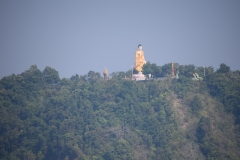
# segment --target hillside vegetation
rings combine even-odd
[[[196,67],[192,65],[178,65],[179,79],[169,78],[171,73],[171,64],[160,66],[148,62],[144,67],[143,73],[153,75],[157,77],[165,76],[165,79],[156,79],[143,82],[139,81],[133,81],[123,78],[131,76],[131,71],[123,72],[115,72],[111,74],[112,78],[104,81],[99,73],[92,71],[83,76],[75,75],[68,79],[60,79],[58,73],[55,69],[47,67],[41,72],[35,64],[21,74],[8,76],[0,79],[0,159],[43,160],[115,160],[119,159],[124,160],[168,160],[203,159],[216,160],[240,159],[240,71],[231,71],[227,65],[223,64],[214,72],[212,67],[205,67],[206,75],[202,81],[192,81],[192,73],[196,72],[203,77],[203,67]]]

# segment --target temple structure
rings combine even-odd
[[[132,80],[145,80],[146,78],[142,73],[143,65],[146,64],[146,63],[143,50],[142,51],[142,46],[140,43],[138,46],[138,49],[135,54],[135,63],[134,67],[137,72],[138,70],[138,74],[132,74]]]

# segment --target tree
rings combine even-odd
[[[171,69],[172,71],[171,67],[172,69],[172,64],[170,63],[166,64],[165,63],[162,67],[161,77],[162,76],[166,76],[171,75]]]
[[[148,75],[146,74],[150,74],[154,76],[155,77],[160,77],[161,75],[162,70],[160,66],[158,66],[154,63],[150,64],[152,63],[148,62],[143,66],[143,74]]]
[[[86,80],[89,82],[93,83],[100,79],[101,79],[101,74],[99,72],[89,71],[87,75],[83,76],[85,77],[85,81]]]
[[[179,67],[179,71],[181,76],[189,77],[190,78],[194,76],[191,74],[195,73],[195,65],[180,65]]]
[[[193,113],[195,113],[203,108],[202,103],[202,102],[199,97],[195,95],[193,98],[193,99],[190,104],[191,108]]]
[[[56,70],[52,68],[47,66],[47,68],[46,66],[43,72],[44,76],[46,82],[49,83],[54,84],[59,82],[60,80],[59,75],[57,70],[56,72]]]
[[[230,72],[230,67],[223,63],[221,65],[220,63],[220,68],[215,72],[219,73],[225,73]]]

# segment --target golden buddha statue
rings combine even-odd
[[[106,68],[105,66],[103,73],[104,79],[107,79],[108,73],[107,69]]]
[[[138,49],[135,54],[135,70],[139,71],[137,72],[142,72],[143,65],[147,63],[146,62],[144,56],[144,52],[142,50],[142,46],[140,43],[138,46]]]

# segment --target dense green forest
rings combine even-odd
[[[171,63],[161,66],[148,62],[143,69],[143,74],[151,74],[157,78],[146,81],[132,81],[128,79],[131,75],[131,70],[124,72],[115,72],[111,74],[111,79],[104,80],[99,72],[90,71],[84,76],[75,75],[70,78],[59,78],[58,71],[48,66],[41,72],[35,64],[19,75],[14,74],[4,77],[0,81],[0,159],[7,160],[76,160],[136,160],[171,160],[200,159],[217,160],[240,159],[240,71],[231,71],[229,66],[222,64],[216,71],[211,67],[205,67],[205,77],[203,67],[197,67],[193,65],[182,65],[176,64],[175,70],[179,70],[179,78],[170,78],[171,72]],[[193,75],[196,71],[204,80],[193,80]]]

